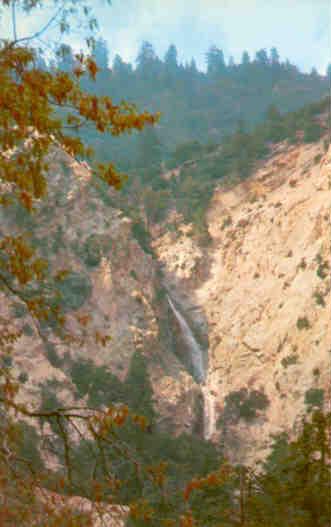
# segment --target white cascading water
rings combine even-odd
[[[205,381],[205,371],[203,361],[203,352],[200,345],[195,338],[186,320],[176,308],[168,294],[167,297],[169,305],[176,318],[181,329],[184,337],[191,352],[192,363],[195,376],[202,385],[201,389],[203,398],[203,433],[205,439],[210,439],[215,430],[216,420],[216,408],[215,404],[216,400],[214,395],[211,394]]]
[[[204,421],[203,425],[204,435],[204,439],[208,440],[212,437],[215,431],[216,427],[216,399],[214,395],[210,391],[207,384],[202,386],[202,390],[204,405]]]
[[[198,381],[199,382],[204,382],[205,374],[203,362],[203,354],[202,350],[200,346],[196,340],[189,326],[183,316],[179,312],[174,305],[168,294],[167,296],[168,302],[178,322],[188,346],[191,351],[191,356],[194,374]]]

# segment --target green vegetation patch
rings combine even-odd
[[[292,354],[285,357],[281,360],[281,363],[284,368],[286,368],[291,365],[296,364],[298,361],[298,357],[296,354]]]
[[[308,319],[305,315],[304,317],[299,317],[297,320],[296,325],[299,330],[308,329],[311,327]]]
[[[305,394],[305,404],[310,407],[314,407],[314,406],[318,407],[322,407],[324,402],[324,389],[312,388],[308,390],[307,390]]]
[[[83,306],[90,296],[92,291],[91,283],[88,276],[84,274],[80,274],[76,272],[71,272],[64,278],[58,284],[58,289],[61,295],[61,299],[60,303],[62,308],[65,310],[76,310]]]
[[[250,391],[246,388],[241,388],[240,390],[231,392],[225,397],[223,414],[218,423],[219,427],[226,426],[227,423],[234,424],[238,423],[241,418],[248,423],[254,420],[258,417],[258,411],[262,411],[266,409],[270,403],[269,400],[263,391],[255,390]]]

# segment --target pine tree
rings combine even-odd
[[[261,49],[256,52],[255,59],[257,63],[258,64],[262,66],[267,66],[269,63],[267,52],[265,49]]]
[[[142,353],[138,351],[135,351],[131,359],[129,370],[126,379],[125,384],[127,388],[128,398],[128,404],[131,409],[137,413],[143,415],[148,418],[150,424],[152,425],[155,421],[156,413],[154,409],[153,398],[153,391],[148,372],[146,359]]]
[[[177,47],[176,49],[175,45],[171,44],[165,54],[164,58],[164,62],[167,73],[176,73],[178,66],[177,57],[178,59]]]
[[[223,51],[218,48],[215,45],[211,46],[206,54],[207,68],[207,74],[213,76],[221,75],[226,71],[226,67],[224,57]]]
[[[250,139],[249,135],[246,131],[246,126],[244,121],[240,119],[237,124],[237,128],[232,141],[232,146],[234,154],[234,166],[240,177],[245,178],[247,177],[250,171],[251,165],[251,160],[249,155],[249,151]]]
[[[112,69],[113,74],[117,77],[124,80],[127,80],[128,76],[132,73],[132,65],[124,62],[119,54],[116,54],[113,60]]]
[[[244,51],[242,55],[242,59],[241,62],[243,66],[246,66],[250,64],[250,57],[247,51]]]
[[[192,75],[194,75],[198,73],[198,71],[195,59],[193,58],[192,58],[189,65],[189,69]]]
[[[282,139],[284,135],[284,129],[283,124],[280,113],[278,109],[275,105],[270,105],[267,110],[266,115],[268,131],[268,139],[276,142]]]
[[[74,52],[71,46],[67,45],[61,45],[57,54],[58,54],[57,68],[62,71],[68,73],[72,73],[77,63],[77,62],[74,57]]]
[[[314,142],[320,139],[320,138],[322,134],[322,129],[319,123],[308,117],[305,121],[303,129],[304,133],[304,141],[308,143],[310,142]]]
[[[108,69],[108,64],[109,56],[107,43],[104,39],[100,38],[96,41],[93,53],[96,63],[100,70],[104,70]]]
[[[162,158],[161,149],[161,144],[156,128],[152,126],[148,126],[139,136],[139,142],[138,149],[139,147],[138,157],[138,166],[145,169],[152,169],[159,170]]]
[[[318,77],[318,72],[316,68],[317,67],[312,67],[310,74],[311,77],[315,79]]]
[[[283,527],[283,525],[309,527],[326,527],[331,516],[331,506],[330,493],[331,476],[330,463],[331,459],[330,434],[331,415],[316,411],[309,420],[305,418],[301,426],[301,430],[297,439],[290,441],[286,433],[275,437],[271,453],[262,466],[262,471],[253,478],[252,483],[253,492],[248,501],[248,516],[253,524],[262,527]]]
[[[275,67],[279,66],[280,62],[279,61],[279,55],[277,49],[278,48],[272,47],[270,50],[270,57],[271,65]]]
[[[137,72],[140,77],[144,80],[148,80],[152,83],[155,82],[155,78],[161,70],[161,62],[158,58],[155,52],[153,45],[147,41],[143,41],[139,50],[136,60],[137,68]]]
[[[235,65],[234,57],[232,56],[230,56],[228,64],[228,68],[231,69],[233,69]]]

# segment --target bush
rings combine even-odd
[[[135,271],[133,270],[130,271],[130,275],[134,280],[138,281],[138,277]]]
[[[13,359],[12,359],[11,355],[7,354],[5,354],[1,356],[1,364],[3,368],[9,368],[11,367],[13,363]]]
[[[92,288],[90,281],[88,276],[74,272],[72,272],[60,281],[58,285],[58,289],[61,295],[61,300],[60,302],[62,309],[66,311],[71,310],[76,310],[80,308],[86,301],[90,297]]]
[[[298,361],[298,356],[295,354],[294,354],[287,356],[282,359],[281,363],[284,368],[286,368],[290,365],[296,364]]]
[[[328,262],[320,262],[316,272],[317,276],[321,279],[326,279],[329,273],[329,266]]]
[[[39,446],[40,440],[38,434],[33,426],[29,425],[25,422],[19,421],[15,426],[17,435],[19,439],[18,443],[19,451],[21,458],[29,462],[34,470],[39,471],[44,468],[44,464],[40,456],[39,450]]]
[[[79,397],[83,397],[89,392],[89,388],[93,381],[94,366],[92,361],[85,360],[81,360],[73,363],[70,370],[71,380],[75,384]]]
[[[59,249],[64,247],[64,240],[63,236],[64,232],[62,226],[58,226],[53,236],[52,250],[55,254],[56,253],[60,250]]]
[[[253,390],[249,393],[246,387],[236,391],[230,392],[225,398],[225,402],[223,415],[219,421],[218,426],[222,425],[226,426],[227,423],[237,424],[240,419],[242,419],[248,422],[258,418],[257,410],[264,410],[270,403],[263,391]]]
[[[153,254],[152,253],[150,246],[150,236],[143,223],[141,222],[135,222],[132,226],[132,233],[135,238],[138,242],[143,251],[149,254]]]
[[[16,202],[15,204],[11,205],[8,209],[9,214],[14,216],[14,220],[16,224],[20,227],[30,231],[31,232],[35,226],[34,218],[26,209],[21,203]]]
[[[321,306],[324,307],[326,306],[325,301],[323,296],[321,292],[317,291],[315,291],[313,295],[316,301],[316,304]]]
[[[56,351],[54,344],[53,344],[49,342],[45,342],[46,354],[49,361],[51,365],[55,368],[60,368],[62,364],[62,362]]]
[[[310,142],[314,142],[319,140],[322,134],[322,130],[319,124],[314,122],[309,122],[305,125],[304,130],[304,142],[308,143]]]
[[[299,317],[297,320],[297,321],[296,325],[299,330],[305,329],[309,329],[310,328],[310,324],[308,318],[304,316],[305,317]]]
[[[162,287],[157,287],[155,291],[154,300],[155,302],[159,304],[160,303],[166,298],[166,290]]]
[[[131,359],[129,370],[125,381],[126,391],[128,398],[129,407],[137,413],[146,416],[151,423],[155,420],[156,414],[154,409],[153,392],[149,376],[147,365],[147,360],[141,352],[135,351]]]
[[[126,402],[126,395],[123,383],[105,367],[96,366],[91,360],[81,360],[73,363],[70,369],[71,378],[77,389],[77,394],[79,397],[83,397],[88,393],[89,400],[89,404],[95,408],[104,404],[107,405],[117,402]]]
[[[95,235],[90,235],[85,242],[83,248],[83,260],[85,264],[89,267],[93,267],[98,266],[100,262],[103,254],[102,245],[100,241]]]
[[[169,167],[172,168],[178,164],[181,164],[188,160],[192,160],[200,157],[203,152],[204,148],[199,142],[195,140],[196,141],[189,141],[178,145],[172,155],[171,164],[173,166]]]
[[[224,229],[232,224],[232,218],[229,216],[225,218],[221,226],[221,229],[224,230]]]
[[[26,304],[14,302],[16,303],[13,303],[11,307],[12,307],[13,316],[16,318],[21,318],[27,315],[28,313],[28,311],[25,305]]]
[[[53,380],[54,381],[48,381],[41,386],[41,401],[39,409],[41,413],[51,412],[61,407],[61,405],[56,395],[56,392],[58,388],[58,382]],[[53,432],[58,435],[61,435],[61,431],[58,424],[54,418],[50,420],[50,425]],[[42,424],[48,421],[48,419],[44,417],[39,418]]]
[[[18,377],[18,379],[21,384],[25,384],[28,380],[28,378],[29,378],[27,373],[25,372],[21,372]]]
[[[311,407],[316,406],[321,407],[323,406],[324,398],[324,390],[322,389],[312,388],[308,390],[307,390],[305,394],[305,403],[306,405]]]
[[[22,329],[23,334],[30,337],[34,335],[34,331],[32,327],[28,324],[24,324],[24,325]]]

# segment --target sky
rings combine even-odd
[[[151,41],[158,56],[162,59],[168,47],[172,43],[176,45],[180,62],[190,61],[194,56],[199,69],[206,70],[205,54],[209,47],[214,44],[223,50],[227,60],[232,55],[236,61],[240,61],[243,50],[247,50],[252,58],[258,49],[264,48],[269,49],[274,46],[278,49],[281,59],[288,59],[302,70],[309,72],[314,65],[320,73],[325,74],[327,64],[331,62],[331,0],[189,0],[113,0],[110,7],[103,6],[101,0],[92,1],[100,26],[99,34],[108,42],[110,62],[117,53],[125,60],[134,64],[140,46],[143,40]],[[40,25],[41,19],[37,17],[30,19],[26,16],[18,22],[18,28],[21,33],[32,31]],[[70,40],[77,50],[81,44],[81,36],[73,35]],[[5,34],[9,23],[3,18],[0,28],[1,33]]]

